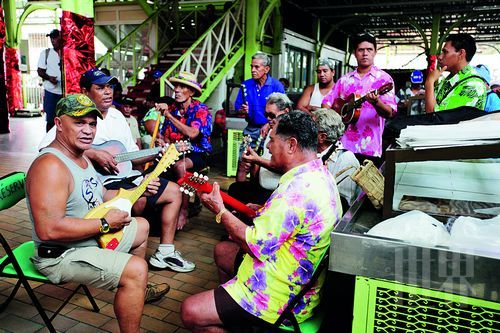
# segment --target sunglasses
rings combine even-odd
[[[275,119],[277,116],[277,115],[271,112],[265,112],[265,117],[271,120]]]

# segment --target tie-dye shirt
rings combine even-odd
[[[311,278],[330,242],[330,234],[341,215],[341,205],[334,178],[323,165],[321,159],[317,159],[289,170],[281,177],[279,186],[258,213],[253,226],[246,229],[246,241],[254,257],[246,254],[234,278],[223,285],[232,298],[246,311],[270,323],[274,323],[290,301]],[[313,315],[313,309],[319,302],[319,292],[324,280],[324,273],[318,281],[317,285],[308,292],[295,308],[296,318],[300,323]]]
[[[362,104],[360,117],[356,123],[348,125],[341,139],[344,148],[354,153],[358,153],[370,156],[375,156],[380,157],[382,153],[382,135],[385,124],[385,119],[378,114],[373,105],[367,101]],[[361,78],[356,70],[348,73],[339,79],[330,94],[325,97],[322,104],[327,104],[339,97],[345,100],[352,93],[361,95],[362,96],[371,91],[379,88],[386,83],[394,83],[390,75],[374,66],[372,66],[369,72]],[[394,88],[391,91],[379,97],[380,101],[391,107],[393,112],[397,112],[397,106]]]
[[[169,112],[182,122],[185,125],[199,129],[199,135],[193,140],[191,140],[191,144],[195,153],[211,153],[212,151],[211,141],[212,119],[211,113],[206,105],[197,100],[192,100],[192,101],[185,111],[184,115],[181,115],[175,102],[169,106]],[[181,133],[174,125],[171,121],[165,119],[160,132],[163,136],[171,142],[175,142],[181,140],[188,140],[189,138]]]

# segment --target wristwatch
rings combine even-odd
[[[223,214],[227,212],[228,210],[225,208],[224,208],[220,210],[215,217],[216,223],[220,224],[221,222],[221,221]]]
[[[105,218],[102,218],[100,219],[101,223],[101,227],[99,229],[100,233],[103,234],[108,233],[110,231],[110,227],[109,224]]]

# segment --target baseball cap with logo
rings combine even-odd
[[[81,94],[71,94],[64,97],[57,103],[56,108],[56,116],[66,115],[77,118],[86,116],[94,112],[99,118],[103,119],[102,113],[98,110],[94,102],[90,98],[85,95]]]
[[[89,87],[93,84],[102,85],[107,84],[111,84],[113,85],[118,83],[118,79],[116,77],[107,75],[97,68],[92,68],[84,73],[81,77],[80,80],[80,86],[83,87]]]

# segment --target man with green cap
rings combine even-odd
[[[74,282],[78,284],[82,283],[96,288],[109,289],[117,288],[114,304],[114,309],[121,332],[139,332],[147,285],[148,267],[144,258],[146,253],[149,228],[148,222],[142,217],[131,218],[128,213],[117,209],[110,210],[103,218],[83,219],[87,212],[113,197],[117,191],[106,190],[98,179],[97,174],[90,160],[83,153],[91,147],[96,131],[98,117],[102,119],[103,115],[89,97],[82,94],[74,94],[63,98],[57,103],[55,120],[56,134],[55,140],[42,150],[29,169],[26,180],[27,202],[31,220],[33,225],[32,237],[35,243],[36,251],[32,259],[37,269],[54,283]],[[123,238],[119,245],[114,251],[100,248],[96,241],[96,237],[111,230],[118,230],[125,227]],[[155,179],[148,186],[147,195],[155,194],[159,184]]]

